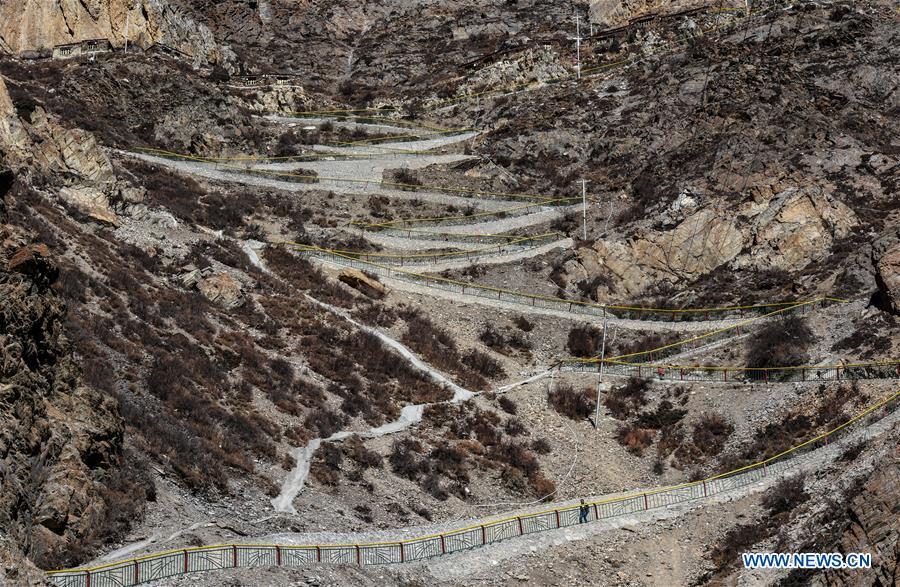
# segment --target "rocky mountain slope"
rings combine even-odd
[[[874,292],[872,251],[856,249],[876,237],[891,238],[894,228],[898,168],[896,115],[900,93],[889,80],[897,77],[896,24],[882,17],[884,8],[860,7],[851,11],[839,6],[828,10],[800,11],[722,38],[699,40],[675,60],[652,60],[615,80],[548,90],[541,101],[499,101],[486,116],[497,122],[485,152],[524,181],[540,170],[535,187],[563,194],[577,190],[576,180],[586,177],[609,236],[598,234],[564,266],[570,281],[608,275],[598,298],[611,299],[644,294],[650,285],[690,289],[700,279],[716,278],[722,295],[729,289],[720,280],[755,281],[765,272],[804,273],[795,291]],[[847,54],[859,55],[859,60],[846,61]]]
[[[229,56],[229,51],[219,46],[208,29],[195,21],[179,7],[162,0],[96,0],[85,2],[72,0],[50,3],[39,0],[25,0],[21,2],[4,2],[0,9],[0,50],[17,54],[26,52],[35,53],[59,45],[95,39],[108,39],[114,47],[122,48],[126,41],[134,47],[147,48],[157,43],[174,48],[191,57],[196,64],[224,63]]]
[[[8,222],[5,205],[13,205],[26,188],[8,170],[4,172],[0,205],[0,269],[0,348],[2,352],[0,379],[3,424],[0,436],[0,452],[3,458],[1,515],[4,537],[33,562],[45,567],[77,560],[79,550],[111,537],[117,530],[115,519],[128,519],[132,488],[128,488],[123,450],[123,429],[114,400],[83,383],[80,365],[64,327],[66,304],[52,288],[59,274],[48,246],[34,240],[38,236]],[[27,568],[5,567],[6,581],[16,583],[28,576]],[[139,497],[134,506],[143,507]]]
[[[0,472],[0,551],[9,583],[36,579],[33,570],[119,558],[165,548],[292,533],[364,532],[448,522],[541,501],[680,483],[753,462],[828,430],[893,389],[894,381],[762,383],[618,380],[599,386],[595,374],[559,373],[552,389],[540,375],[562,357],[600,353],[600,317],[482,299],[310,261],[282,242],[338,249],[351,256],[444,251],[560,231],[546,249],[517,251],[512,262],[461,260],[449,268],[417,258],[415,268],[433,276],[561,298],[556,303],[614,302],[680,308],[837,296],[849,301],[813,307],[805,317],[754,325],[733,338],[669,360],[742,367],[761,359],[769,366],[891,360],[900,344],[900,232],[897,227],[898,20],[891,2],[795,3],[718,35],[698,38],[698,29],[731,23],[744,2],[719,3],[699,13],[651,22],[583,43],[584,65],[610,65],[646,51],[654,56],[575,82],[572,12],[600,27],[697,3],[506,1],[233,2],[25,2],[18,11],[0,7],[0,46],[13,54],[91,36],[139,42],[170,44],[193,56],[118,52],[61,61],[0,57],[0,213]],[[628,554],[603,560],[583,553],[604,550],[604,535],[525,555],[529,577],[555,581],[540,569],[558,555],[579,569],[570,579],[587,584],[601,570],[608,584],[658,584],[667,567],[687,582],[730,585],[747,579],[734,564],[735,537],[799,550],[812,533],[828,548],[877,550],[881,562],[872,576],[886,585],[897,571],[896,431],[889,431],[788,492],[791,507],[775,514],[759,494],[668,526],[613,534]],[[643,321],[615,320],[605,352],[638,353],[734,322]],[[522,200],[474,197],[459,188],[580,197],[580,178],[588,179],[587,239],[574,211],[548,205],[530,215],[504,209]],[[496,571],[477,565],[398,571],[395,582],[497,583]],[[397,106],[387,121],[289,116],[290,111]],[[359,228],[412,217],[457,220],[418,237]],[[401,148],[434,139],[436,127],[475,127],[473,134],[449,134],[427,157]],[[298,73],[284,85],[244,87],[237,73]],[[854,576],[764,577],[763,583],[853,584]],[[659,554],[661,534],[671,548],[690,531],[695,544],[681,556]],[[375,580],[364,570],[325,572],[335,582]],[[518,582],[514,563],[503,562],[504,581]],[[179,152],[179,160],[148,154],[148,148]],[[226,579],[253,585],[260,577],[237,574]],[[515,231],[500,236],[483,234],[514,224]],[[603,417],[591,423],[598,392]],[[497,89],[534,84],[520,93]]]

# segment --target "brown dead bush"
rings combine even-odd
[[[568,385],[560,384],[553,390],[548,390],[547,400],[550,405],[556,412],[573,420],[582,420],[594,413],[596,398],[596,391],[592,388],[586,388],[577,390]]]
[[[655,430],[629,425],[623,425],[618,428],[616,435],[618,442],[630,452],[638,456],[642,456],[645,449],[651,445],[655,434]]]
[[[569,333],[567,347],[572,354],[577,357],[588,358],[593,357],[599,354],[602,340],[602,332],[591,325],[580,325],[572,328]]]

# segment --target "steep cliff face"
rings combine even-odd
[[[858,572],[848,571],[825,572],[810,583],[817,586],[895,585],[900,577],[900,502],[897,498],[900,493],[900,447],[869,477],[861,492],[848,507],[849,525],[836,545],[840,552],[867,552],[872,554],[873,570],[861,577]]]
[[[678,0],[662,2],[657,0],[589,0],[589,16],[592,22],[598,23],[602,26],[619,26],[626,23],[632,18],[660,12],[669,13],[705,5],[707,3],[696,0]],[[743,0],[731,0],[721,3],[723,7],[744,6]]]
[[[50,48],[56,45],[98,38],[110,39],[114,46],[122,46],[127,38],[129,43],[145,48],[155,43],[169,45],[191,56],[200,63],[214,63],[222,61],[223,55],[208,28],[194,21],[184,13],[163,0],[92,0],[88,1],[68,0],[49,2],[42,0],[25,0],[21,2],[7,2],[0,5],[0,47],[12,53]]]
[[[15,227],[0,224],[0,397],[0,528],[33,560],[42,565],[66,559],[60,555],[93,532],[106,514],[101,485],[118,462],[122,440],[122,427],[113,402],[81,384],[79,367],[62,327],[66,307],[51,288],[57,274],[48,248],[40,244],[28,244],[28,236]]]
[[[91,134],[79,129],[66,129],[57,119],[38,107],[31,113],[29,122],[18,117],[2,77],[0,77],[0,147],[6,155],[6,159],[13,168],[30,177],[39,177],[41,182],[52,180],[59,184],[58,197],[64,202],[96,220],[115,225],[117,221],[109,203],[109,196],[115,195],[122,186],[116,184],[112,165]]]
[[[17,117],[4,87],[0,82],[0,533],[17,551],[0,546],[0,560],[15,560],[23,555],[43,567],[79,561],[110,528],[111,503],[121,476],[123,429],[114,400],[82,384],[80,366],[64,327],[66,305],[53,289],[58,273],[52,259],[58,252],[35,240],[34,230],[12,222],[6,211],[15,206],[26,211],[29,205],[19,200],[33,193],[24,180],[39,177],[44,186],[54,185],[60,177],[67,177],[68,186],[57,186],[54,191],[86,189],[91,182],[107,183],[113,176],[109,162],[86,133],[73,134],[36,111],[30,125]],[[27,565],[5,563],[0,571],[0,584],[28,583]]]

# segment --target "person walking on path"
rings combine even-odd
[[[581,499],[580,503],[579,514],[579,524],[584,523],[588,521],[589,507],[586,503],[584,499]]]

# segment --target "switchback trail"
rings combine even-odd
[[[303,566],[319,563],[370,565],[410,562],[429,566],[440,572],[461,574],[459,564],[480,564],[498,557],[513,557],[533,548],[547,548],[562,537],[566,540],[578,540],[627,524],[643,524],[678,515],[704,505],[720,504],[767,489],[784,476],[822,470],[842,455],[847,448],[895,431],[900,414],[896,409],[900,393],[893,392],[838,426],[767,459],[730,472],[677,486],[587,498],[588,523],[577,523],[578,500],[559,501],[540,508],[527,508],[475,520],[361,533],[316,533],[276,534],[254,539],[252,543],[237,543],[180,549],[94,567],[49,572],[50,579],[55,585],[89,587],[93,578],[119,585],[130,585],[198,571],[226,570],[238,566]]]

